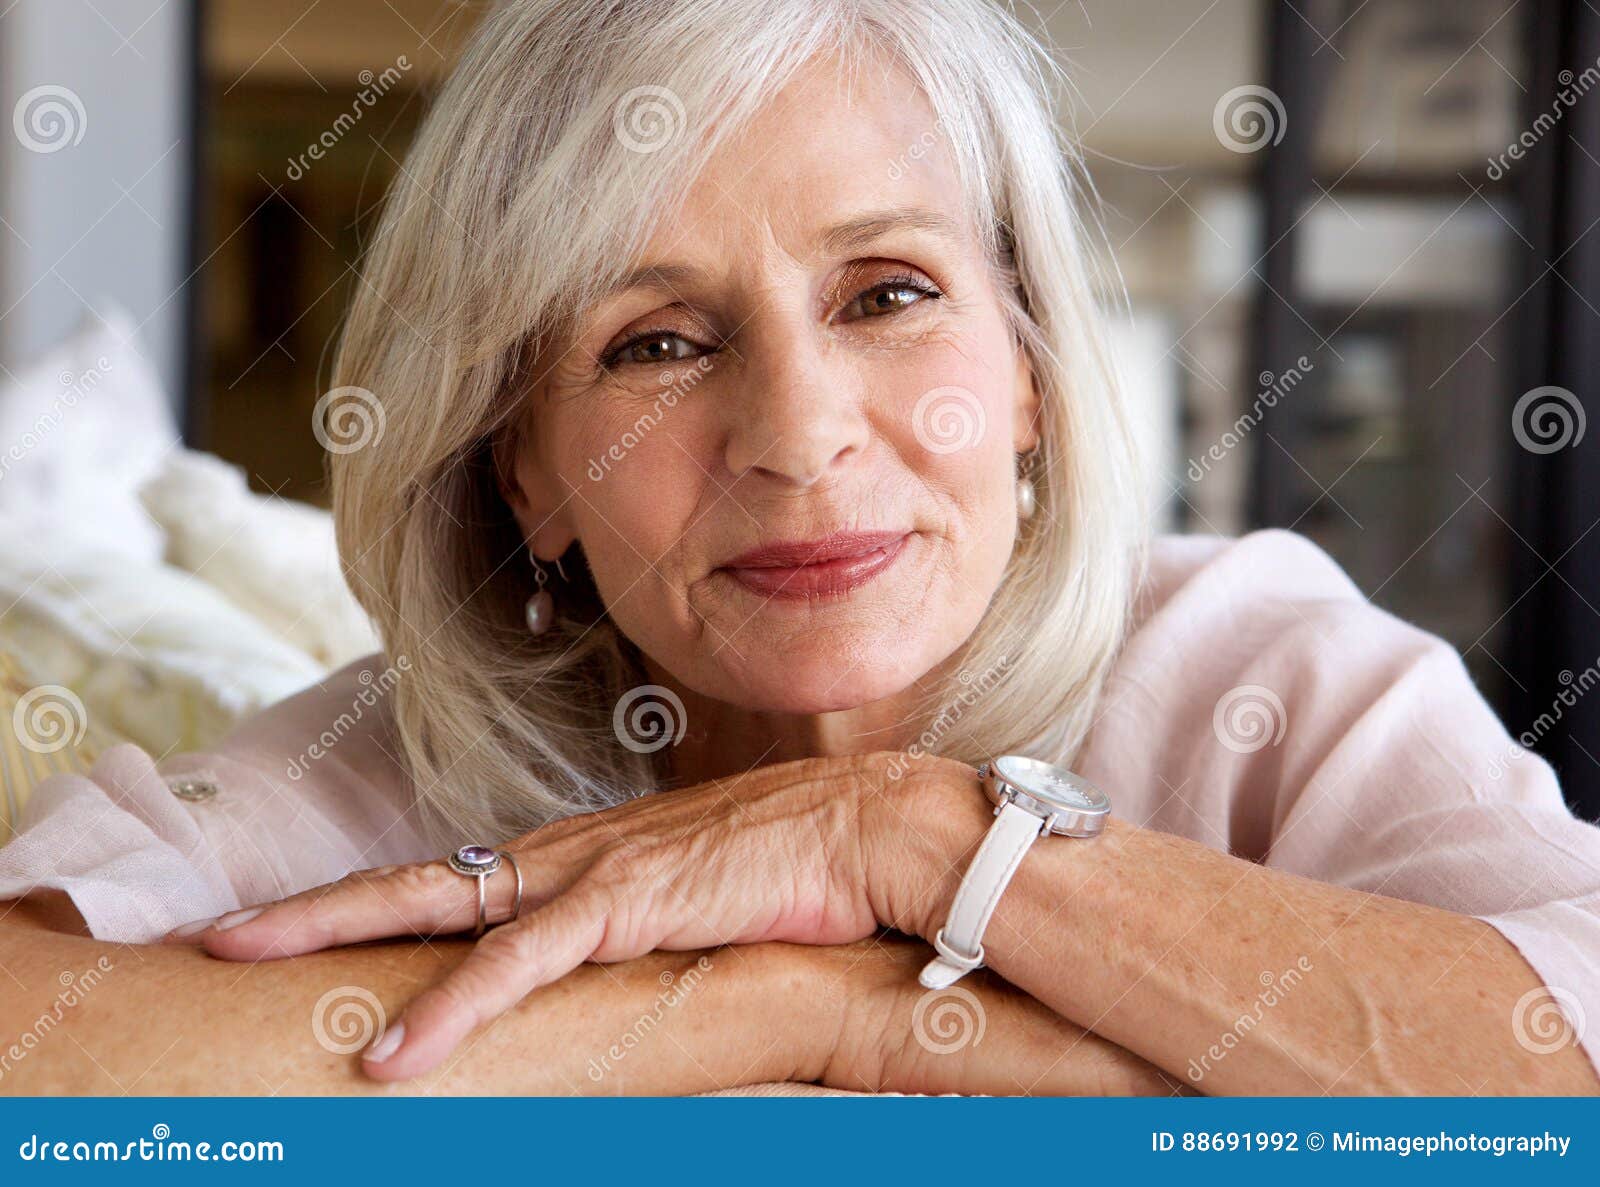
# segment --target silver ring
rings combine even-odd
[[[460,874],[477,878],[477,921],[473,938],[481,937],[486,929],[486,895],[485,884],[488,877],[499,869],[502,863],[501,853],[487,847],[473,844],[463,846],[448,856],[447,863],[451,869]]]
[[[507,923],[516,921],[520,916],[524,885],[520,867],[511,851],[501,851],[501,855],[509,862],[516,877],[515,896],[513,904],[513,913]]]

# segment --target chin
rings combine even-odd
[[[934,666],[942,656],[917,654],[903,639],[875,641],[865,647],[815,649],[804,655],[747,654],[741,671],[723,677],[717,697],[747,710],[808,715],[852,710],[902,693]]]

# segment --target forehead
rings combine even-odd
[[[795,251],[824,247],[823,232],[864,211],[927,210],[971,231],[956,164],[931,103],[910,73],[879,58],[850,70],[838,59],[825,56],[810,63],[719,148],[660,227],[665,238],[685,249],[745,246],[756,236]]]

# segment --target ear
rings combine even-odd
[[[563,556],[577,537],[567,510],[571,501],[558,497],[530,436],[526,433],[524,417],[519,417],[496,435],[492,445],[492,462],[497,488],[516,520],[524,540],[540,560],[554,561]]]
[[[1037,448],[1040,440],[1039,427],[1042,401],[1035,382],[1027,349],[1020,342],[1016,348],[1016,372],[1014,381],[1013,424],[1013,451],[1017,454],[1026,454]]]

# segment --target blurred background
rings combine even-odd
[[[1600,358],[1600,95],[1600,14],[1582,0],[1194,0],[1045,0],[1020,12],[1068,65],[1074,118],[1134,316],[1119,320],[1120,356],[1138,407],[1165,530],[1232,534],[1271,524],[1307,534],[1332,553],[1372,601],[1451,640],[1513,734],[1554,762],[1579,813],[1600,817]],[[437,0],[0,0],[0,91],[15,134],[0,140],[0,382],[93,318],[132,327],[186,445],[233,462],[259,494],[323,503],[323,452],[310,427],[361,246],[433,89],[488,5]],[[51,103],[64,126],[35,119]]]

